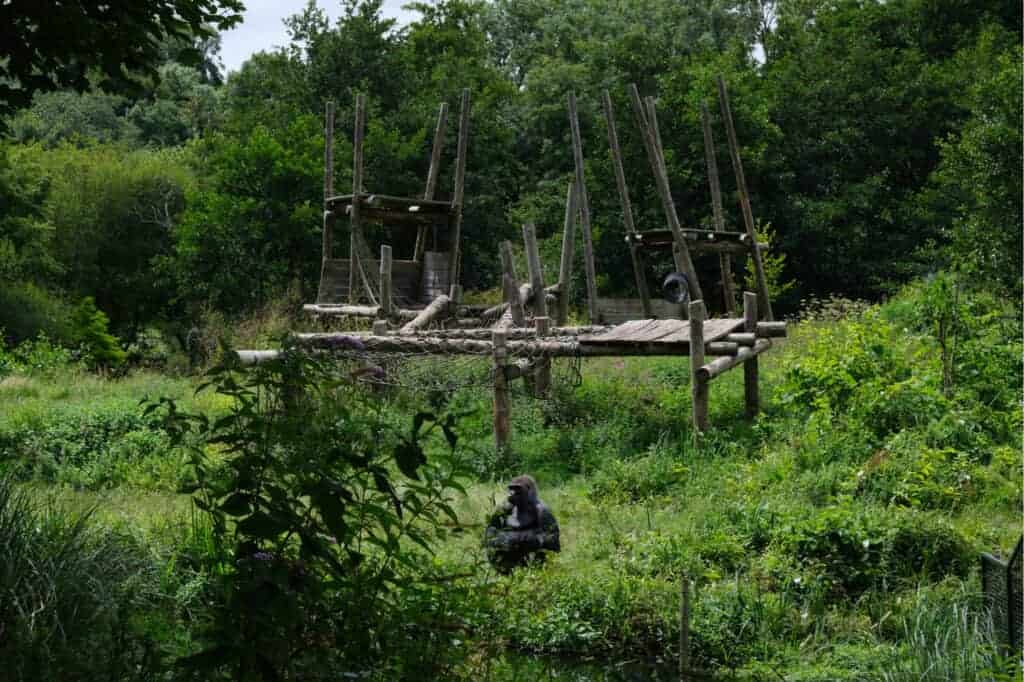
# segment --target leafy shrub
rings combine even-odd
[[[3,339],[6,343],[15,344],[41,336],[65,342],[70,340],[70,332],[68,322],[70,315],[70,306],[53,294],[30,283],[14,283],[4,282],[0,288],[0,326],[4,331]]]
[[[180,412],[173,401],[165,399],[147,406],[147,413],[161,412],[178,445],[189,446],[197,481],[195,504],[209,516],[214,550],[207,558],[206,572],[219,578],[219,616],[203,632],[205,648],[182,663],[213,678],[277,679],[326,670],[335,678],[388,667],[395,652],[381,646],[399,627],[392,619],[403,596],[424,586],[423,552],[440,529],[442,517],[458,522],[450,498],[462,489],[456,479],[464,471],[457,455],[453,419],[418,413],[408,434],[397,434],[378,418],[373,405],[339,377],[337,362],[290,350],[275,360],[244,371],[230,354],[207,374],[206,386],[233,400],[227,414],[216,420]],[[429,464],[422,444],[435,429],[442,433],[449,449],[437,453]],[[220,475],[213,473],[207,447],[216,445],[224,462]],[[421,614],[420,629],[426,631],[430,613]]]
[[[93,297],[85,297],[72,312],[71,323],[71,336],[83,351],[88,363],[103,366],[117,366],[123,362],[127,354],[119,346],[118,339],[108,332],[109,318],[96,307]]]
[[[34,340],[26,340],[8,352],[4,354],[6,367],[10,370],[25,374],[44,374],[48,375],[71,364],[74,356],[70,350],[51,341],[44,333],[40,333]]]
[[[972,549],[955,528],[935,517],[921,512],[883,510],[832,505],[805,519],[794,520],[777,530],[775,541],[779,543],[798,560],[824,572],[829,577],[840,594],[858,595],[873,587],[921,579],[938,579],[950,574],[963,575],[973,561]]]
[[[591,477],[588,496],[595,501],[621,503],[638,502],[666,495],[682,483],[688,469],[668,455],[663,448],[652,447],[644,456],[630,460],[611,458],[605,461]]]

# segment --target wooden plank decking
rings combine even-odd
[[[578,340],[581,345],[614,345],[647,344],[673,346],[688,346],[690,339],[690,322],[672,319],[664,320],[646,319],[632,321],[621,324],[608,331],[597,334],[580,336]],[[723,318],[704,321],[704,342],[708,343],[722,339],[730,333],[743,328],[745,321],[741,318]]]

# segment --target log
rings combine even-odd
[[[324,176],[324,202],[322,248],[322,260],[332,259],[333,245],[334,213],[327,207],[327,202],[334,192],[334,144],[335,106],[333,101],[326,102],[325,121]]]
[[[352,189],[353,200],[349,211],[350,225],[350,260],[349,283],[349,302],[353,304],[358,300],[357,287],[357,273],[361,271],[358,241],[361,229],[360,216],[360,203],[359,198],[363,190],[363,147],[365,112],[365,97],[362,93],[356,95],[353,152]]]
[[[488,328],[477,327],[466,329],[427,330],[413,332],[405,336],[422,337],[430,337],[442,339],[451,339],[490,340],[492,329]],[[576,327],[551,327],[547,336],[551,338],[562,338],[601,333],[613,328],[609,326],[580,326]],[[522,340],[535,338],[536,334],[534,329],[522,326],[506,328],[506,339],[511,340]]]
[[[558,289],[558,296],[556,322],[560,325],[566,324],[568,317],[568,311],[571,292],[571,281],[575,242],[575,225],[578,213],[578,195],[576,191],[575,180],[569,183],[567,192],[562,246],[560,262],[559,279],[556,285]]]
[[[716,232],[724,232],[725,228],[720,183],[709,112],[706,103],[701,102],[701,112],[706,163],[712,201],[713,219]],[[732,318],[735,310],[735,293],[733,289],[731,257],[726,253],[720,253],[719,258],[723,296],[727,315]]]
[[[511,406],[506,373],[507,355],[506,348],[506,339],[504,331],[496,330],[491,333],[495,369],[494,376],[494,431],[496,447],[500,452],[507,447],[510,434],[510,412]]]
[[[392,291],[392,248],[388,245],[381,245],[380,272],[380,300],[379,311],[381,316],[385,318],[389,318],[393,310]]]
[[[377,318],[380,314],[380,306],[362,306],[323,304],[303,304],[303,312],[324,316],[344,316]],[[392,308],[392,317],[411,321],[422,311],[413,309],[396,309]]]
[[[603,104],[610,147],[612,155],[617,187],[623,214],[624,225],[627,237],[637,232],[634,221],[630,199],[625,179],[622,157],[618,139],[612,102],[608,91],[604,91],[602,100]],[[651,306],[650,295],[647,284],[643,258],[634,240],[627,239],[637,287],[645,317],[650,319],[654,317]]]
[[[423,198],[431,201],[434,197],[439,173],[440,157],[442,152],[447,118],[448,106],[445,102],[440,105],[438,114],[425,189]],[[428,225],[421,225],[418,229],[413,259],[418,262],[422,260],[426,245]]]
[[[451,237],[451,257],[449,266],[450,280],[453,284],[459,282],[460,252],[461,229],[464,210],[465,177],[469,130],[470,100],[469,89],[462,90],[459,125],[453,201],[455,212],[455,217]]]
[[[378,336],[384,336],[388,334],[388,324],[386,320],[375,320],[372,327],[372,331],[373,335]]]
[[[500,251],[503,273],[503,291],[506,305],[510,307],[512,320],[516,326],[523,326],[525,322],[525,312],[523,306],[523,294],[519,284],[516,272],[511,243],[507,239],[501,243]]]
[[[541,398],[547,395],[550,389],[551,375],[551,360],[547,357],[537,362],[536,370],[534,376],[534,385],[533,387],[536,397]],[[538,339],[548,336],[551,328],[549,317],[541,316],[534,319],[535,328]]]
[[[412,320],[402,327],[401,333],[404,334],[426,327],[439,318],[448,314],[451,304],[451,300],[449,296],[441,295],[437,297]]]
[[[531,291],[544,291],[543,274],[536,237],[535,229],[533,223],[523,224],[523,234],[531,287]],[[534,317],[547,317],[547,295],[533,297],[532,305]]]
[[[713,361],[702,366],[698,372],[699,375],[705,379],[710,381],[720,376],[727,371],[744,362],[754,356],[762,353],[771,348],[772,344],[771,339],[759,338],[752,348],[744,347],[739,349],[739,352],[734,356],[730,356],[720,357]]]
[[[787,324],[783,321],[762,321],[757,323],[756,330],[757,337],[768,338],[787,337]]]
[[[703,301],[697,300],[689,303],[690,339],[691,393],[692,397],[692,415],[695,444],[700,434],[707,430],[709,393],[708,388],[708,380],[700,376],[699,371],[704,365],[705,351],[703,329],[705,314]]]
[[[656,143],[656,138],[641,98],[635,84],[631,84],[629,89],[635,116],[641,131],[656,184],[668,225],[673,235],[673,256],[675,267],[686,275],[689,282],[691,300],[701,300],[703,296],[682,230],[671,193],[667,173],[662,172],[664,167],[663,154],[661,149]]]
[[[755,333],[732,333],[725,336],[724,340],[728,342],[735,343],[739,346],[751,347],[755,345],[757,337]]]
[[[599,311],[597,305],[597,299],[596,276],[591,228],[589,201],[585,183],[585,172],[575,93],[569,92],[568,103],[575,172],[575,177],[580,209],[580,215],[584,246],[584,266],[586,278],[587,298],[589,321],[593,324],[599,323]]]
[[[754,419],[758,413],[760,408],[759,393],[759,372],[758,361],[756,353],[743,363],[744,371],[745,416],[749,419]],[[757,294],[749,292],[744,292],[744,328],[748,335],[755,335],[757,326]]]
[[[744,172],[732,116],[726,84],[722,76],[718,76],[717,81],[720,104],[725,123],[730,153],[746,231],[752,243],[751,253],[757,284],[758,303],[759,311],[769,321],[774,320],[760,249],[756,242],[756,234]]]

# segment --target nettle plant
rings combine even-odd
[[[450,501],[464,490],[458,481],[466,470],[457,452],[453,418],[417,413],[408,433],[399,433],[386,423],[371,394],[355,385],[335,361],[290,348],[272,361],[244,369],[233,352],[225,352],[223,362],[210,370],[199,390],[212,390],[231,399],[229,412],[215,419],[179,411],[174,401],[165,398],[148,404],[145,411],[161,413],[172,439],[190,448],[195,477],[194,502],[211,519],[214,550],[204,560],[223,591],[205,635],[208,647],[181,662],[207,679],[219,674],[232,679],[276,679],[325,674],[329,676],[374,668],[387,656],[389,614],[398,613],[402,595],[423,585],[431,541],[443,531],[443,519],[458,522]],[[424,445],[439,440],[428,461]]]

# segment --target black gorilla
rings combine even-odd
[[[543,561],[546,551],[560,552],[559,526],[554,516],[539,498],[535,481],[529,476],[515,477],[508,485],[508,500],[492,513],[484,537],[484,546],[489,560],[501,573],[507,573],[516,567],[535,561]]]

